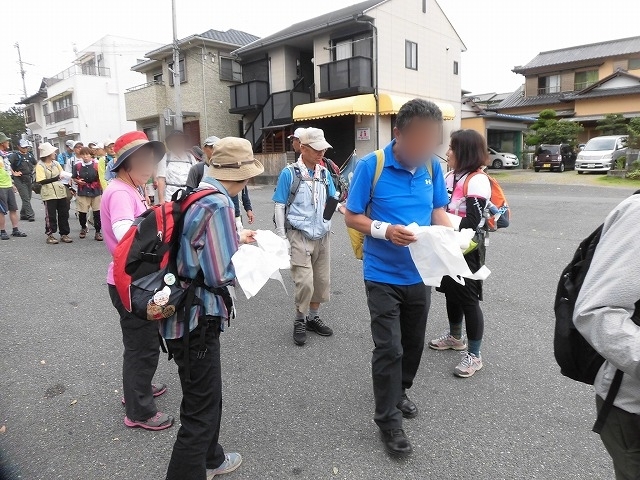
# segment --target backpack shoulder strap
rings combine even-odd
[[[468,192],[468,186],[471,179],[477,175],[486,175],[489,179],[490,181],[490,177],[484,172],[479,170],[478,171],[472,172],[468,174],[463,185],[463,196],[466,197]]]
[[[287,202],[286,206],[289,207],[294,201],[302,181],[302,174],[300,169],[295,163],[286,167],[291,171],[293,177]]]
[[[382,174],[384,168],[385,158],[384,150],[375,150],[376,160],[376,168],[374,174],[373,181],[372,179],[371,195],[372,197],[376,186]]]
[[[433,182],[433,166],[434,160],[432,159],[427,163],[426,167],[430,177]]]

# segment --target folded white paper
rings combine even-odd
[[[415,234],[417,241],[408,246],[413,260],[424,283],[431,286],[439,287],[443,276],[450,276],[460,283],[464,285],[464,278],[479,280],[484,280],[492,273],[485,265],[476,273],[471,272],[464,258],[463,251],[467,249],[474,234],[473,230],[467,229],[457,232],[451,228],[442,226],[436,226],[420,227],[414,223],[406,227]]]
[[[248,299],[255,296],[266,283],[270,279],[278,280],[287,291],[279,269],[290,269],[290,261],[288,241],[279,237],[270,231],[258,230],[255,235],[256,245],[242,244],[232,258],[237,281]]]

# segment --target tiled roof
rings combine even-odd
[[[225,32],[211,29],[199,35],[201,37],[224,43],[233,45],[244,46],[259,39],[259,37],[246,32],[233,29],[230,29]]]
[[[544,105],[550,105],[562,103],[562,93],[548,94],[533,96],[524,96],[524,85],[523,85],[509,96],[497,105],[492,106],[492,110],[500,110],[510,108]]]
[[[379,4],[383,3],[388,0],[368,0],[309,19],[292,25],[288,27],[251,44],[237,50],[236,53],[240,55],[245,53],[273,43],[307,33],[331,24],[335,24],[344,21],[353,20],[356,15],[361,14]]]
[[[620,88],[600,89],[592,90],[588,92],[584,93],[577,93],[564,96],[567,101],[583,99],[588,98],[595,98],[611,96],[638,94],[640,93],[640,85],[635,86],[625,87]]]
[[[571,47],[557,50],[542,52],[524,66],[515,67],[513,71],[516,73],[524,73],[528,71],[544,67],[573,63],[584,62],[590,60],[602,59],[610,57],[640,53],[640,36]]]

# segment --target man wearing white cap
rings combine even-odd
[[[209,136],[204,141],[202,149],[204,153],[204,159],[191,167],[187,178],[186,187],[187,192],[193,191],[198,187],[204,176],[205,171],[208,166],[213,153],[214,146],[221,139],[215,136]]]
[[[113,165],[116,160],[116,155],[114,147],[115,141],[110,138],[104,141],[105,157],[106,161],[105,174],[105,179],[108,183],[116,177],[116,174],[111,170]]]
[[[35,222],[35,214],[31,205],[32,189],[34,169],[37,161],[30,149],[31,143],[25,139],[21,139],[19,142],[18,150],[12,153],[9,157],[10,164],[13,171],[13,179],[22,203],[20,213],[20,219]]]
[[[306,129],[304,128],[296,128],[293,134],[288,136],[288,138],[291,142],[292,147],[296,155],[300,155],[301,152],[300,147],[300,137]]]
[[[325,151],[332,146],[325,140],[323,130],[315,128],[301,130],[299,139],[301,155],[296,163],[286,166],[280,174],[274,195],[276,232],[280,236],[289,240],[291,247],[291,271],[295,286],[295,313],[293,339],[297,345],[304,345],[306,341],[306,330],[312,331],[322,336],[329,336],[334,333],[319,317],[320,304],[329,301],[330,277],[330,235],[331,221],[324,219],[327,200],[336,195],[336,189],[329,171],[320,164]],[[344,206],[337,207],[343,212]]]
[[[72,140],[67,140],[65,143],[65,151],[58,153],[57,160],[60,165],[65,166],[68,160],[74,156],[73,146],[75,142]]]

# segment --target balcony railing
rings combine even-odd
[[[551,86],[549,87],[539,87],[538,90],[538,95],[550,94],[559,93],[561,92],[561,87],[559,86]]]
[[[338,97],[348,95],[374,93],[372,69],[372,59],[368,57],[357,56],[320,65],[320,91],[318,95],[321,98],[327,98]]]
[[[45,115],[45,120],[47,125],[55,124],[56,123],[73,118],[77,118],[78,114],[77,105],[71,105],[71,106],[60,109],[52,112]]]
[[[595,81],[590,81],[588,82],[576,82],[574,85],[574,91],[580,91],[596,83]]]
[[[71,77],[77,75],[82,75],[104,77],[110,77],[110,69],[106,67],[101,67],[91,66],[73,65],[54,76],[47,79],[49,86],[57,82]]]
[[[256,80],[230,86],[230,107],[229,112],[239,114],[259,110],[266,102],[269,96],[269,83],[264,81]]]
[[[164,82],[159,80],[155,80],[150,82],[149,82],[126,89],[126,92],[131,92],[135,91],[154,86],[156,86],[160,85],[160,86],[164,85]]]
[[[262,128],[273,125],[280,125],[292,121],[293,113],[293,109],[299,104],[309,103],[310,99],[310,94],[303,92],[289,91],[275,92],[270,96],[265,104],[245,133],[244,137],[250,141],[255,149],[259,145],[263,135]]]

